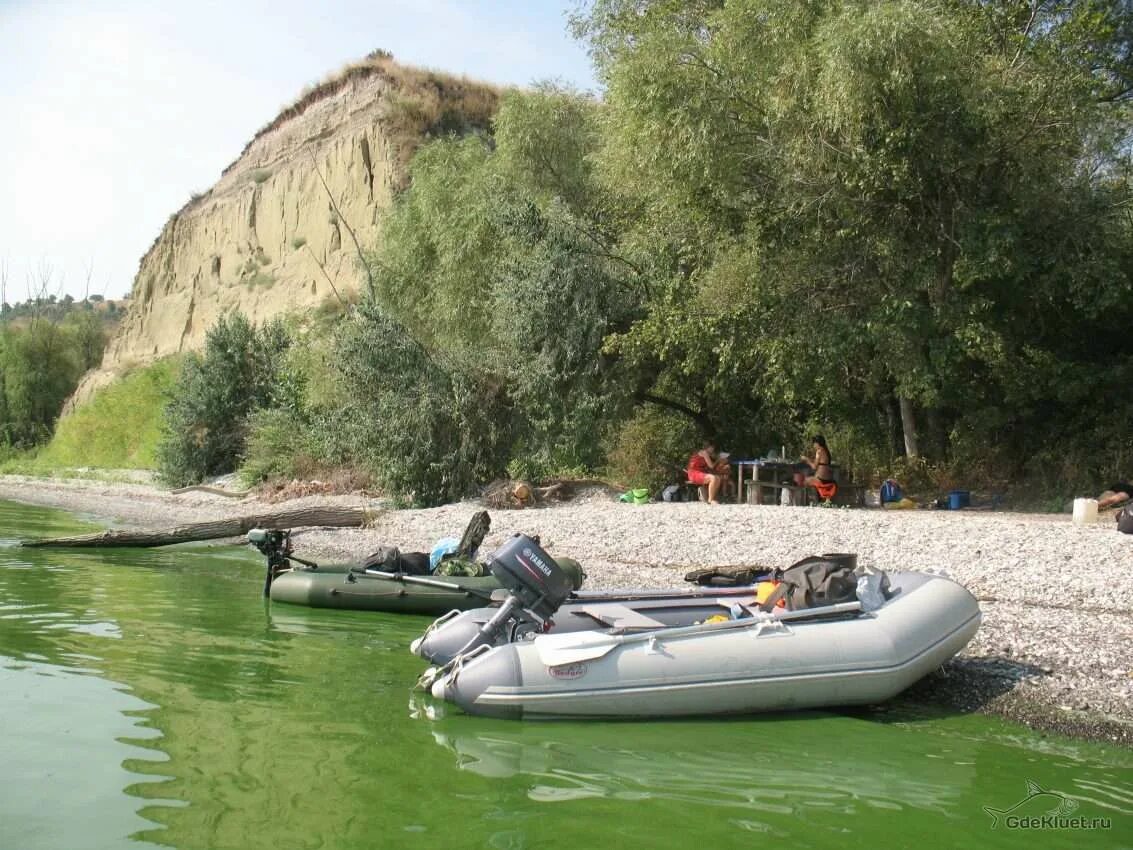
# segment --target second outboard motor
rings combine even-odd
[[[560,567],[550,555],[533,539],[525,535],[516,535],[488,557],[487,564],[492,574],[508,593],[504,601],[458,650],[442,653],[452,660],[481,646],[495,644],[501,632],[515,619],[534,620],[540,628],[545,627],[555,612],[571,596],[574,586],[571,575]],[[444,669],[430,668],[422,677],[419,685],[427,689],[433,680],[442,673]],[[422,640],[429,638],[427,634],[413,643],[412,650],[418,653]],[[433,625],[440,625],[446,618],[442,618]]]
[[[268,598],[271,585],[275,578],[291,569],[291,561],[295,561],[311,569],[319,569],[317,564],[294,555],[291,543],[291,530],[253,528],[247,534],[245,538],[267,558],[267,569],[263,591],[263,596]]]

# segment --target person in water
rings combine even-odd
[[[837,489],[833,473],[831,455],[824,435],[817,434],[812,437],[812,456],[804,455],[800,458],[805,465],[796,474],[796,485],[815,487],[820,498],[828,502],[835,496]]]
[[[1114,483],[1104,492],[1098,497],[1098,508],[1102,509],[1117,505],[1128,500],[1133,499],[1133,483],[1123,481],[1119,481]]]
[[[717,447],[713,441],[706,441],[701,449],[690,457],[686,472],[688,481],[694,485],[707,487],[707,500],[709,504],[718,504],[721,491],[727,492],[730,485],[730,468],[727,453],[717,453]]]

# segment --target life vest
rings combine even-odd
[[[755,601],[757,605],[761,605],[766,602],[780,583],[778,580],[768,580],[759,582],[756,586],[756,596]],[[775,605],[778,607],[786,607],[786,599],[780,598]]]

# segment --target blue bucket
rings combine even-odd
[[[954,490],[949,493],[949,510],[958,510],[970,506],[970,492],[962,490]]]

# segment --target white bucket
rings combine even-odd
[[[1078,498],[1074,500],[1073,509],[1073,522],[1078,525],[1087,525],[1096,522],[1098,514],[1098,503],[1096,499],[1088,498]]]

